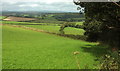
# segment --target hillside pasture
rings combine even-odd
[[[31,27],[43,30],[47,32],[55,33],[59,34],[60,32],[59,33],[60,26],[46,25],[26,25],[24,26]],[[68,27],[64,29],[65,34],[69,34],[78,35],[83,35],[85,31],[82,29],[75,28],[69,27]]]
[[[14,25],[57,25],[59,24],[47,23],[40,23],[28,22],[23,22],[11,21],[2,21],[3,24],[7,24]]]
[[[75,62],[79,61],[79,65],[80,69],[85,69],[83,68],[87,67],[87,69],[92,69],[96,67],[95,64],[99,63],[94,60],[95,59],[97,58],[95,57],[100,55],[98,54],[102,54],[106,52],[105,48],[100,46],[98,48],[97,43],[91,43],[79,40],[75,40],[67,38],[54,35],[52,35],[40,32],[37,32],[29,30],[21,29],[23,28],[14,27],[3,25],[3,32],[2,53],[3,55],[2,60],[3,66],[2,64],[3,69],[78,69],[78,63]],[[75,53],[76,51],[80,53],[78,55],[74,55],[74,51]],[[98,49],[100,50],[96,50],[96,48]],[[77,56],[77,60],[76,58]]]
[[[60,27],[59,24],[49,23],[37,23],[27,22],[23,22],[9,21],[2,21],[3,24],[7,24],[16,25],[21,25],[29,27],[43,30],[47,32],[54,33],[55,33],[59,34],[60,32],[59,31]],[[79,35],[84,35],[84,32],[86,32],[82,29],[70,27],[66,27],[64,30],[65,34]],[[81,26],[83,22],[79,22],[75,23],[80,25],[81,23]]]

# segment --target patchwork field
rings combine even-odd
[[[2,37],[3,35],[3,40],[2,44],[3,46],[2,50],[3,56],[3,69],[78,69],[78,64],[81,69],[82,69],[86,68],[91,69],[95,68],[97,63],[99,63],[94,60],[98,57],[105,53],[106,53],[105,47],[99,46],[98,47],[97,43],[91,43],[79,40],[75,40],[67,38],[54,35],[46,34],[47,33],[37,32],[20,28],[8,26],[3,25],[3,32]],[[77,55],[72,54],[77,51],[78,52],[80,53]],[[78,61],[79,63],[79,64],[77,63]],[[77,56],[77,60],[76,58]]]
[[[43,30],[47,32],[57,33],[61,33],[59,32],[60,26],[58,24],[50,23],[35,23],[27,22],[23,22],[9,21],[2,21],[3,24],[7,24],[16,25],[21,25],[25,26],[39,29]],[[70,34],[79,35],[83,35],[85,31],[82,29],[75,28],[71,27],[68,27],[64,29],[65,34]],[[80,24],[80,25],[84,22],[78,22],[75,24]]]
[[[28,18],[18,17],[14,17],[10,16],[2,20],[7,21],[26,21],[37,20],[33,18]]]

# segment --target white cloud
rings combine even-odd
[[[7,2],[11,3],[20,2],[42,2],[49,3],[62,2],[73,2],[73,0],[2,0],[2,2]]]
[[[45,11],[43,10],[48,11],[63,11],[72,12],[76,12],[77,10],[77,6],[71,1],[73,0],[12,0],[12,2],[9,1],[11,0],[5,0],[1,2],[3,3],[2,6],[3,11]]]
[[[23,4],[18,6],[21,7],[38,7],[40,5],[36,4],[25,4],[27,5]]]

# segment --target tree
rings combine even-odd
[[[120,2],[114,3],[116,2],[81,2],[77,1],[79,2],[73,2],[77,5],[81,5],[79,6],[85,7],[85,17],[86,19],[84,23],[84,30],[86,31],[85,34],[88,38],[86,38],[90,41],[99,41],[103,43],[105,43],[109,45],[111,46],[109,47],[113,47],[117,48],[120,47],[120,6],[119,8]]]

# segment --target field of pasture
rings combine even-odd
[[[41,29],[47,31],[47,32],[60,33],[59,31],[60,27],[60,26],[46,25],[26,25],[27,27],[31,27]],[[83,35],[84,31],[83,29],[78,29],[70,27],[64,29],[65,33],[66,34],[70,34],[79,35]]]
[[[25,29],[8,26],[3,26],[3,43],[2,41],[3,47],[3,69],[30,69],[28,68],[35,69],[78,69],[76,61],[77,61],[75,57],[77,56],[78,60],[80,63],[80,68],[83,69],[86,67],[84,66],[88,66],[88,70],[89,69],[96,67],[94,65],[99,62],[94,61],[97,57],[95,56],[102,55],[99,53],[105,53],[106,51],[102,47],[97,45],[97,43],[90,43],[83,41],[79,40],[75,40],[63,37],[47,34],[45,33],[37,32],[29,30],[25,30]],[[77,51],[80,53],[77,55],[72,54],[75,52]],[[99,49],[102,51],[97,51],[92,48]],[[94,53],[91,53],[92,52]]]
[[[25,22],[19,22],[15,21],[11,20],[13,21],[2,21],[3,26],[2,27],[2,33],[3,39],[2,46],[2,50],[3,58],[2,56],[3,69],[98,69],[99,67],[99,63],[98,58],[104,54],[108,52],[106,52],[107,47],[100,45],[98,44],[100,43],[92,43],[85,41],[81,40],[77,40],[61,36],[47,33],[39,31],[32,30],[19,27],[16,27],[19,26],[27,27],[29,28],[33,28],[41,30],[48,32],[55,33],[60,33],[59,31],[61,24],[51,23],[43,23]],[[79,28],[68,27],[64,29],[65,34],[80,35],[82,35],[83,36],[85,31],[84,30]],[[83,22],[76,22],[76,24],[82,25]],[[18,25],[16,26],[14,25]]]
[[[48,23],[35,23],[27,22],[23,22],[9,21],[2,21],[3,24],[7,24],[16,25],[23,25],[23,26],[35,28],[43,30],[47,32],[56,33],[58,33],[59,35],[60,31],[59,32],[60,28],[60,24]],[[84,30],[82,29],[75,28],[71,27],[68,27],[64,29],[66,35],[67,34],[79,35],[83,35],[84,34]],[[84,22],[78,22],[75,24],[80,24],[80,25]]]

